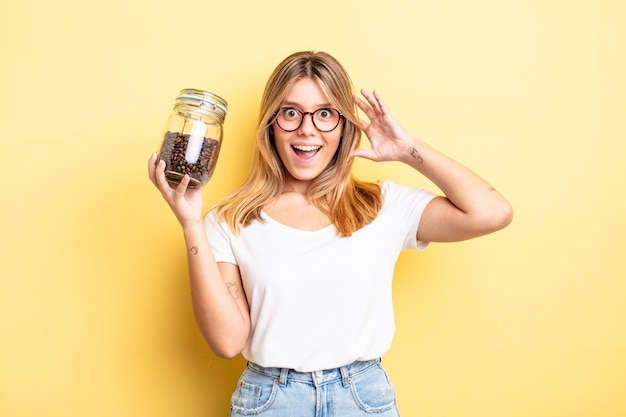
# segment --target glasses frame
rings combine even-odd
[[[305,116],[310,115],[313,126],[319,131],[325,133],[331,132],[337,128],[341,122],[341,121],[344,116],[340,111],[334,108],[330,108],[326,107],[320,108],[312,112],[303,112],[295,108],[291,107],[282,107],[274,113],[274,119],[278,127],[282,130],[286,132],[293,132],[297,130],[301,127],[304,120]],[[315,121],[314,114],[323,110],[332,110],[337,112],[339,116],[337,123],[334,127],[328,130],[323,130],[318,127]],[[278,120],[278,113],[282,110],[286,109],[293,110],[297,112],[301,115],[300,122],[296,128],[290,130],[283,128],[280,124]]]

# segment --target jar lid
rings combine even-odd
[[[188,89],[182,89],[176,99],[176,103],[194,106],[204,111],[216,113],[221,119],[223,121],[228,111],[227,108],[228,104],[226,100],[219,96],[210,92],[196,89],[186,88]]]

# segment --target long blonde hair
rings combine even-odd
[[[284,59],[271,74],[262,97],[253,163],[247,178],[242,186],[216,206],[218,219],[226,222],[234,233],[239,233],[241,226],[245,227],[255,220],[262,221],[261,209],[282,194],[285,180],[285,169],[275,147],[271,126],[276,112],[288,90],[298,79],[311,78],[317,81],[331,102],[344,116],[342,137],[337,152],[325,170],[313,181],[308,191],[308,197],[315,206],[328,216],[340,235],[348,236],[373,220],[382,206],[382,196],[379,184],[359,181],[351,173],[353,158],[349,155],[360,143],[361,133],[353,97],[354,93],[351,80],[343,67],[334,57],[324,52],[303,51],[295,53]]]

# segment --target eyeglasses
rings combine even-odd
[[[312,121],[317,130],[324,132],[329,132],[333,130],[338,126],[340,121],[343,116],[338,110],[331,108],[321,108],[313,112],[302,112],[294,108],[288,107],[283,107],[275,113],[277,125],[285,132],[292,132],[300,128],[306,115],[311,115]]]

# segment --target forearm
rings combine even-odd
[[[499,229],[505,226],[511,221],[512,209],[506,199],[491,185],[478,175],[463,165],[441,153],[420,140],[414,138],[401,157],[401,161],[413,167],[436,185],[453,205],[465,215],[467,221],[477,228],[478,234],[482,234]]]
[[[216,355],[223,357],[233,357],[243,349],[249,333],[250,323],[245,296],[238,276],[224,276],[213,255],[202,223],[184,229],[184,235],[188,257],[189,275],[193,308],[197,323],[203,335]]]

